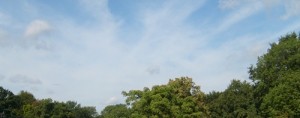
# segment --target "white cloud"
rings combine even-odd
[[[51,27],[48,22],[47,22],[43,20],[35,20],[31,22],[27,27],[25,33],[24,32],[25,37],[30,38],[35,38],[42,34],[47,32],[51,30]]]

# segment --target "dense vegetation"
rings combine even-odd
[[[267,53],[259,57],[256,65],[249,66],[249,73],[251,82],[236,80],[232,80],[229,86],[224,91],[220,92],[215,91],[205,94],[201,91],[199,86],[195,85],[191,78],[187,77],[176,78],[170,81],[165,85],[157,85],[150,88],[145,87],[143,90],[137,90],[123,91],[122,93],[126,98],[125,104],[110,105],[106,107],[101,111],[101,115],[98,115],[94,107],[82,107],[75,102],[70,101],[66,102],[59,102],[48,99],[37,100],[31,93],[23,91],[16,95],[0,86],[0,118],[4,117],[23,118],[91,118],[95,117],[104,118],[167,118],[197,118],[201,117],[206,118],[217,118],[221,117],[228,118],[239,118],[280,117],[284,118],[293,117],[300,117],[300,38],[296,33],[292,33],[280,38],[278,43],[272,43],[270,48]]]
[[[32,94],[28,92],[22,91],[17,95],[15,95],[11,92],[1,87],[0,88],[0,118],[93,118],[97,116],[98,115],[94,107],[81,107],[81,105],[71,101],[64,102],[60,102],[54,101],[51,98],[47,99],[37,100]]]

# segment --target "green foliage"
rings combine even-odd
[[[118,104],[116,105],[111,105],[107,106],[102,110],[101,115],[100,117],[103,118],[129,118],[131,113],[130,109],[128,108],[127,107],[125,104]]]
[[[93,107],[81,107],[80,105],[75,102],[69,101],[65,103],[64,102],[60,102],[54,101],[50,98],[48,99],[36,100],[34,96],[30,93],[29,92],[21,91],[18,95],[14,95],[13,93],[8,90],[5,89],[0,86],[0,118],[4,117],[7,118],[93,118],[98,117],[98,115],[95,108]]]
[[[272,43],[270,49],[268,49],[268,53],[264,54],[264,55],[259,57],[256,66],[251,66],[249,71],[250,75],[250,78],[254,81],[255,81],[266,84],[271,87],[272,87],[277,84],[276,81],[282,75],[288,72],[296,71],[300,69],[300,41],[299,36],[296,35],[296,33],[292,33],[280,38],[279,43]]]
[[[24,115],[25,118],[30,118],[34,117],[41,118],[63,118],[61,117],[68,118],[93,118],[97,116],[97,115],[96,111],[94,107],[81,107],[79,103],[78,105],[76,102],[69,101],[65,103],[62,103],[54,101],[50,99],[44,99],[39,101],[38,101],[33,104],[26,105],[23,107]]]
[[[260,110],[257,111],[261,111],[261,114],[265,117],[272,114],[273,117],[278,111],[275,113],[270,113],[271,111],[273,112],[272,108],[268,109],[265,105],[272,103],[270,98],[270,96],[277,94],[286,94],[279,92],[284,92],[283,89],[292,85],[290,85],[284,81],[289,81],[287,75],[295,72],[300,71],[300,40],[299,36],[295,33],[291,33],[283,37],[281,37],[278,43],[272,43],[270,48],[267,53],[259,57],[256,66],[251,66],[249,69],[250,79],[254,81],[255,85],[254,96],[256,104],[256,108]],[[290,116],[293,112],[284,112]],[[294,94],[293,97],[298,98],[297,94]],[[283,108],[282,111],[286,111]],[[298,79],[300,78],[295,78]]]
[[[20,98],[22,105],[31,104],[36,101],[36,100],[33,94],[30,93],[26,91],[21,91],[17,96]]]
[[[263,99],[263,100],[261,107],[261,111],[262,109],[264,115],[270,117],[300,117],[300,71],[299,71],[287,75],[280,78],[280,84],[272,89],[270,91]]]
[[[187,77],[181,77],[174,80],[170,80],[167,85],[161,85],[153,86],[151,90],[148,88],[144,88],[144,90],[132,90],[128,92],[123,92],[123,95],[127,97],[126,103],[131,106],[133,112],[131,117],[137,117],[141,118],[146,117],[156,118],[161,117],[171,117],[169,118],[177,117],[181,118],[182,117],[208,117],[209,114],[207,106],[204,103],[204,98],[205,94],[200,91],[200,87],[195,85],[192,81],[192,79]]]
[[[233,80],[226,90],[222,93],[218,92],[213,92],[207,95],[207,103],[209,106],[210,113],[212,118],[217,118],[221,117],[228,118],[244,118],[249,117],[253,118],[254,117],[258,117],[256,113],[256,110],[254,105],[253,94],[253,90],[252,86],[248,83],[244,81],[245,82],[241,82],[238,80]]]
[[[7,90],[0,86],[0,116],[5,117],[18,117],[17,110],[18,109],[21,107],[21,102],[19,98],[14,95],[11,91]]]

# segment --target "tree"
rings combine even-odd
[[[23,105],[30,104],[31,104],[37,100],[35,98],[34,95],[29,92],[25,91],[21,91],[17,96],[19,97]]]
[[[285,76],[282,77],[281,80],[280,84],[272,89],[270,91],[263,99],[263,100],[262,104],[260,108],[263,112],[263,115],[269,117],[300,117],[300,71],[296,72],[294,72]]]
[[[254,96],[256,103],[256,107],[258,111],[262,111],[262,115],[266,115],[270,113],[266,113],[271,111],[273,110],[267,110],[263,107],[261,106],[263,102],[267,102],[269,99],[270,101],[269,96],[276,94],[274,93],[278,94],[279,91],[283,92],[282,89],[289,86],[290,85],[282,85],[282,82],[290,80],[286,80],[285,76],[294,72],[300,71],[300,39],[295,32],[290,34],[288,34],[285,36],[280,38],[278,43],[272,43],[270,48],[267,53],[263,55],[258,58],[258,61],[255,66],[252,65],[249,69],[250,79],[255,83]],[[279,90],[276,93],[275,90]],[[268,116],[263,116],[266,117]]]
[[[21,102],[20,99],[11,92],[12,91],[7,90],[0,86],[0,116],[3,117],[18,117],[17,112],[17,108],[18,110],[21,106]]]
[[[66,103],[62,102],[53,101],[51,98],[39,100],[35,99],[34,95],[30,93],[25,91],[21,91],[18,95],[14,95],[11,91],[5,89],[0,86],[0,118],[6,117],[11,118],[93,118],[98,117],[95,107],[88,107],[90,106],[83,107],[75,102],[71,101],[67,101]]]
[[[76,103],[76,102],[71,101],[65,102],[67,103],[54,101],[51,99],[44,99],[33,103],[34,104],[28,104],[23,107],[24,115],[25,118],[39,117],[46,118],[89,118],[93,118],[98,116],[95,107],[81,107],[81,105]]]
[[[214,92],[207,95],[208,101],[207,105],[208,104],[211,115],[212,118],[220,118],[218,117],[230,118],[234,117],[236,118],[257,117],[256,110],[254,104],[253,94],[253,90],[252,86],[248,83],[246,81],[242,82],[238,80],[232,80],[231,84],[228,87],[225,91],[221,93],[217,92]]]
[[[115,104],[117,105],[112,105],[106,106],[101,112],[101,116],[99,117],[104,118],[129,118],[131,113],[129,108],[126,108],[128,107],[124,104]]]
[[[73,113],[74,113],[75,117],[76,118],[93,118],[98,116],[98,115],[96,111],[95,107],[79,107],[75,109]]]
[[[177,117],[208,117],[209,114],[207,106],[204,103],[204,98],[205,94],[200,91],[200,87],[195,85],[191,78],[185,77],[181,77],[174,80],[169,80],[168,85],[159,85],[153,86],[151,90],[148,88],[144,88],[144,90],[132,90],[128,92],[123,92],[123,95],[127,97],[126,102],[132,109],[132,113],[131,117],[137,117],[141,118],[148,117],[154,118],[159,117],[172,117],[170,118]]]

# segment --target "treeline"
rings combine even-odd
[[[214,91],[207,94],[203,93],[197,85],[188,77],[175,78],[164,85],[156,85],[151,88],[146,87],[142,90],[137,90],[123,91],[122,93],[126,98],[125,104],[119,104],[106,106],[99,115],[96,111],[94,107],[82,107],[75,102],[70,101],[66,102],[59,102],[48,99],[37,100],[31,93],[23,91],[16,95],[0,86],[0,118],[90,118],[221,118],[256,118],[265,117],[296,118],[300,117],[300,38],[296,33],[292,33],[280,38],[278,43],[271,43],[267,53],[259,57],[257,63],[249,67],[249,81],[232,80],[230,84],[224,91],[220,92]]]
[[[4,88],[0,86],[0,118],[94,118],[98,116],[95,107],[83,107],[79,104],[75,102],[71,101],[63,102],[53,101],[51,98],[38,100],[30,93],[25,91],[21,91],[19,94],[15,95],[10,91],[5,89]]]

